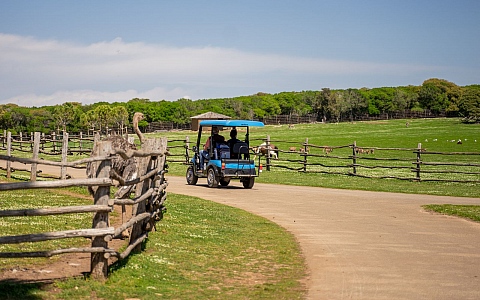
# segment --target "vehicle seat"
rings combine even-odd
[[[247,143],[243,142],[238,142],[234,144],[233,148],[233,152],[234,154],[238,154],[239,159],[242,153],[245,156],[249,154],[249,148]]]

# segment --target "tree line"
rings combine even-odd
[[[436,115],[444,115],[452,117],[461,117],[464,122],[475,123],[480,122],[480,85],[459,86],[444,79],[433,78],[424,81],[421,86],[410,86],[351,89],[335,89],[324,88],[318,91],[284,92],[273,94],[259,92],[253,95],[230,98],[206,99],[193,101],[189,99],[180,99],[176,101],[157,101],[135,98],[125,102],[102,102],[86,105],[76,102],[66,102],[60,105],[37,107],[24,107],[13,104],[0,105],[0,125],[2,129],[14,132],[48,132],[65,130],[72,133],[92,130],[106,132],[123,128],[129,124],[135,112],[143,112],[146,118],[140,123],[141,127],[153,122],[169,122],[183,126],[191,122],[191,117],[210,111],[223,114],[236,119],[260,119],[280,115],[294,115],[298,116],[317,115],[318,121],[329,122],[351,121],[367,115],[373,117],[381,114],[396,113],[408,110],[419,112],[427,110]]]

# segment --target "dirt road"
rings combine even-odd
[[[243,209],[266,218],[282,226],[295,235],[302,249],[309,269],[308,299],[480,299],[480,224],[457,218],[428,213],[422,210],[421,205],[436,203],[469,204],[480,204],[480,198],[465,198],[402,194],[287,186],[256,183],[252,190],[246,190],[236,181],[226,188],[210,189],[201,178],[196,186],[187,186],[184,177],[168,176],[168,192],[194,196]],[[82,170],[71,169],[66,172],[76,178],[83,176]],[[45,173],[58,174],[44,166],[39,166]]]

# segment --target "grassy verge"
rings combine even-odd
[[[161,297],[167,299],[224,299],[228,297],[232,299],[301,299],[306,291],[302,281],[305,275],[304,262],[299,248],[293,236],[274,223],[241,210],[192,197],[169,194],[168,203],[168,212],[163,220],[157,224],[157,231],[150,234],[141,254],[136,254],[111,267],[108,282],[102,283],[91,279],[75,278],[55,283],[53,287],[39,284],[22,284],[0,283],[1,296],[6,299],[93,299],[123,299],[127,298],[154,299]],[[19,191],[17,197],[20,202],[23,193],[29,191]],[[11,260],[10,263],[23,264],[22,260]],[[16,228],[13,224],[7,225],[2,228]]]
[[[458,205],[446,204],[444,205],[427,205],[423,206],[424,209],[446,215],[455,216],[464,218],[472,220],[480,223],[480,206],[474,205]]]

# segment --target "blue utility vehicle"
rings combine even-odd
[[[195,185],[199,178],[207,178],[207,185],[210,187],[227,186],[232,179],[239,179],[245,188],[250,189],[254,186],[255,178],[259,176],[254,159],[250,159],[250,152],[249,137],[250,127],[264,127],[263,123],[258,121],[240,120],[205,120],[200,122],[196,144],[193,147],[194,154],[186,173],[186,180],[189,185]],[[229,137],[232,130],[236,131],[238,140],[234,140]],[[202,142],[207,143],[208,149]],[[208,138],[211,142],[205,142]],[[216,134],[220,132],[220,136]]]

